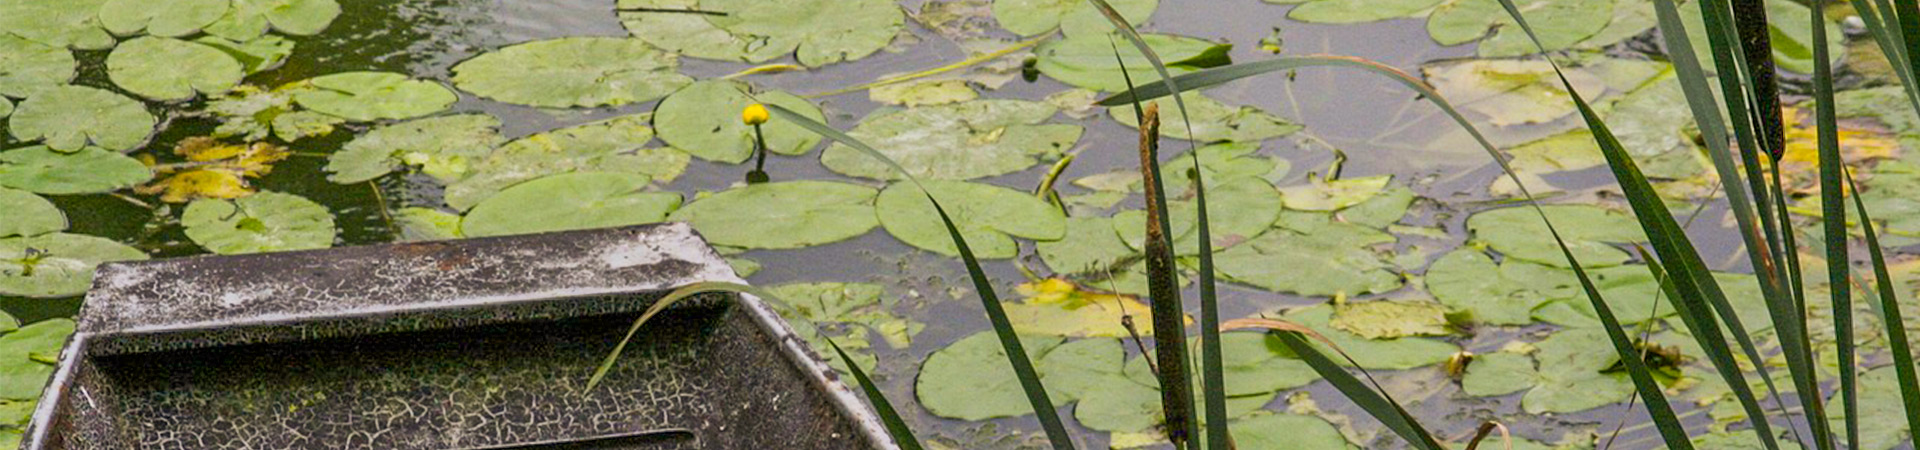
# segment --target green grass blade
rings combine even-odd
[[[1872,221],[1851,177],[1848,172],[1847,185],[1855,194],[1851,196],[1864,232],[1864,236],[1875,278],[1875,284],[1881,321],[1886,331],[1888,346],[1894,363],[1896,379],[1900,391],[1909,430],[1920,430],[1920,377],[1916,377],[1916,367],[1897,298],[1895,287]]]
[[[848,369],[875,409],[892,437],[901,450],[922,450],[922,446],[890,402],[870,378],[848,354],[829,337],[823,334],[821,336],[835,352]]]
[[[848,146],[890,166],[920,189],[934,206],[963,260],[991,324],[1024,391],[1053,447],[1060,450],[1072,450],[1074,446],[1071,436],[1067,432],[1027,353],[1019,339],[993,287],[970,248],[942,205],[911,173],[887,156],[861,141],[815,120],[775,104],[767,103],[767,107],[776,115],[817,134]]]
[[[1842,172],[1844,168],[1839,143],[1831,61],[1827,45],[1824,8],[1813,7],[1810,14],[1814,52],[1814,99],[1825,246],[1834,331],[1837,341],[1837,359],[1847,448],[1859,448],[1858,402],[1852,310],[1851,278],[1846,217],[1845,193]]]

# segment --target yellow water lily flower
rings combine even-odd
[[[760,125],[766,123],[770,118],[770,114],[764,105],[756,103],[750,105],[743,109],[742,114],[742,119],[745,124],[750,125]]]

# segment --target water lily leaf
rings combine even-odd
[[[0,211],[7,211],[8,220],[0,222],[0,238],[19,236],[32,236],[66,229],[69,225],[65,214],[51,202],[35,194],[12,189],[0,188]]]
[[[1449,309],[1441,304],[1422,301],[1405,301],[1378,300],[1359,302],[1344,302],[1335,304],[1333,315],[1329,322],[1330,326],[1369,339],[1384,339],[1414,336],[1446,336],[1454,333],[1447,318]]]
[[[1460,107],[1486,116],[1490,124],[1501,126],[1549,122],[1574,113],[1574,105],[1549,62],[1540,59],[1512,60],[1469,59],[1431,64],[1422,68],[1424,76],[1440,93]],[[1602,78],[1583,70],[1565,70],[1568,81],[1590,101],[1607,90]]]
[[[231,0],[179,0],[162,2],[142,0],[108,0],[99,10],[99,22],[109,31],[122,36],[129,36],[144,32],[149,35],[163,37],[179,37],[195,34],[226,15],[231,5]]]
[[[620,8],[693,9],[726,13],[722,16],[635,11],[622,13],[623,23],[634,36],[665,49],[700,58],[762,62],[792,53],[801,64],[812,67],[862,58],[886,47],[904,28],[904,18],[898,6],[888,0],[795,0],[776,2],[748,0],[621,0]]]
[[[1765,445],[1749,430],[1729,430],[1725,431],[1714,431],[1695,437],[1691,440],[1693,447],[1698,450],[1763,450],[1773,448]],[[1791,440],[1776,439],[1777,448],[1796,450],[1803,448]],[[1844,416],[1843,409],[1834,409],[1836,430],[1844,430],[1844,424],[1838,421]],[[1869,442],[1866,421],[1875,420],[1862,417],[1861,426],[1862,442]],[[1897,409],[1885,411],[1890,415],[1885,417],[1892,418],[1903,417],[1904,411]],[[1883,450],[1892,448],[1894,444],[1890,443],[1885,447],[1876,447],[1862,444],[1862,450],[1872,449]],[[1862,405],[1866,402],[1862,396]],[[1892,420],[1882,420],[1890,423]],[[1835,407],[1841,406],[1836,403]],[[1662,450],[1668,448],[1663,446]]]
[[[862,235],[880,224],[872,211],[877,190],[865,186],[825,181],[803,180],[788,182],[754,184],[721,192],[698,200],[674,213],[670,220],[689,222],[713,244],[752,249],[784,249],[801,248],[841,241]]]
[[[773,304],[774,309],[790,320],[801,320],[817,324],[839,324],[854,325],[880,334],[890,347],[898,349],[909,347],[912,338],[925,328],[925,324],[901,317],[889,311],[894,303],[885,299],[885,288],[879,284],[823,282],[783,284],[768,289],[785,304]],[[849,334],[864,336],[865,331],[853,331]]]
[[[915,391],[922,406],[935,416],[971,421],[1031,414],[1033,409],[1025,395],[1007,359],[1007,354],[994,333],[990,331],[973,334],[929,355],[921,367],[915,385]],[[1021,336],[1021,342],[1030,359],[1044,363],[1044,357],[1063,343],[1063,339],[1055,337]],[[1055,406],[1064,405],[1068,401],[1066,396],[1053,396]]]
[[[1305,211],[1334,211],[1357,205],[1373,198],[1384,191],[1392,179],[1391,175],[1376,176],[1356,178],[1346,178],[1329,181],[1317,178],[1310,179],[1309,184],[1282,188],[1281,192],[1287,209]]]
[[[1812,26],[1809,19],[1811,12],[1805,5],[1789,0],[1766,0],[1765,4],[1767,17],[1793,17],[1801,20],[1768,20],[1773,58],[1779,68],[1802,74],[1809,74],[1813,72]],[[1704,21],[1698,8],[1681,8],[1680,13],[1683,24],[1689,29],[1704,29]],[[1830,39],[1829,44],[1829,55],[1836,61],[1842,60],[1846,52],[1845,39]],[[1711,61],[1710,43],[1705,38],[1692,40],[1694,51],[1705,61]],[[1831,20],[1823,25],[1830,36],[1841,36],[1841,27]]]
[[[196,200],[187,206],[181,219],[188,237],[207,250],[219,254],[238,254],[331,248],[336,236],[333,216],[327,208],[297,195],[272,192],[264,192],[235,200],[207,199]]]
[[[1441,45],[1457,45],[1485,37],[1479,44],[1478,54],[1483,57],[1506,57],[1537,53],[1539,50],[1507,13],[1498,0],[1450,0],[1435,9],[1428,17],[1428,30],[1431,37]],[[1537,34],[1542,46],[1549,51],[1566,49],[1597,34],[1607,26],[1607,21],[1594,19],[1612,16],[1614,0],[1522,0],[1514,2],[1520,10],[1528,12],[1529,22]]]
[[[6,118],[12,114],[14,107],[10,99],[0,95],[0,118]]]
[[[755,140],[755,128],[742,122],[740,112],[757,100],[783,107],[824,123],[827,119],[815,105],[797,96],[780,91],[762,92],[751,97],[746,94],[744,84],[722,80],[707,80],[688,85],[664,99],[655,110],[654,124],[662,141],[702,159],[731,163],[744,162],[752,156]],[[776,154],[797,155],[806,153],[820,142],[821,136],[788,121],[773,120],[760,126],[768,149]]]
[[[1197,148],[1201,177],[1211,183],[1225,184],[1229,181],[1245,178],[1277,179],[1285,175],[1290,169],[1290,162],[1281,158],[1259,155],[1260,146],[1259,142],[1222,142]],[[1170,192],[1180,192],[1190,195],[1193,182],[1189,173],[1194,168],[1193,157],[1183,152],[1176,156],[1161,163],[1162,184]],[[1134,175],[1133,189],[1138,191],[1141,187],[1137,171],[1128,171]],[[1163,123],[1177,123],[1163,118]],[[1188,103],[1191,108],[1195,103]]]
[[[1230,106],[1195,92],[1182,94],[1190,117],[1183,116],[1180,109],[1168,107],[1161,110],[1162,136],[1206,142],[1224,141],[1255,142],[1296,132],[1303,128],[1251,106]],[[1109,108],[1110,117],[1130,127],[1139,127],[1132,105]],[[1192,124],[1192,134],[1188,133],[1185,123],[1190,119]],[[1163,106],[1173,106],[1168,100]]]
[[[247,41],[261,36],[271,29],[284,34],[302,36],[316,35],[325,30],[342,11],[336,0],[232,0],[232,7],[227,14],[206,28],[206,33],[237,41]]]
[[[162,173],[173,172],[160,182],[137,189],[142,194],[160,193],[162,202],[180,203],[199,198],[231,199],[251,195],[253,191],[246,178],[261,178],[271,172],[273,164],[292,156],[286,148],[264,142],[247,145],[224,144],[212,138],[198,137],[183,140],[175,147],[174,152],[187,158],[189,163],[186,169],[162,169]]]
[[[1375,228],[1386,228],[1398,222],[1406,215],[1417,196],[1412,190],[1402,184],[1388,187],[1371,198],[1354,205],[1346,207],[1338,211],[1337,216],[1343,221]]]
[[[1321,378],[1307,363],[1293,357],[1278,340],[1260,332],[1222,332],[1221,337],[1224,389],[1229,397],[1257,396],[1305,386]],[[1125,374],[1133,382],[1158,389],[1158,380],[1144,358],[1133,358],[1126,363]],[[1200,350],[1200,344],[1196,341],[1189,344],[1196,355]],[[1195,389],[1200,392],[1199,377],[1195,377]]]
[[[1427,290],[1441,303],[1470,313],[1474,322],[1495,325],[1525,325],[1532,322],[1532,311],[1548,298],[1565,298],[1577,295],[1565,281],[1571,280],[1562,270],[1514,259],[1497,264],[1484,254],[1474,250],[1457,250],[1443,256],[1428,268],[1424,277]]]
[[[44,146],[32,146],[0,152],[0,186],[42,194],[55,195],[87,194],[109,192],[133,186],[152,178],[152,172],[137,160],[118,153],[94,147],[86,147],[71,153],[58,152]]]
[[[84,50],[104,50],[115,46],[115,38],[103,28],[98,14],[107,0],[65,0],[57,1],[35,0],[0,0],[0,34],[10,33],[19,37],[49,45]]]
[[[643,191],[650,181],[645,175],[599,172],[580,172],[548,176],[515,185],[481,202],[468,213],[462,223],[463,232],[468,236],[479,237],[621,226],[660,222],[682,203],[679,193]]]
[[[1462,390],[1469,395],[1479,397],[1501,396],[1529,389],[1538,381],[1539,377],[1532,358],[1524,354],[1502,351],[1474,356],[1461,379]]]
[[[1056,108],[1043,103],[1014,100],[978,100],[964,103],[877,112],[865,119],[847,134],[872,146],[899,163],[917,177],[945,180],[964,180],[1010,173],[1027,169],[1045,159],[1053,159],[1080,139],[1083,129],[1075,125],[1042,123],[1056,114]],[[822,153],[821,162],[829,169],[845,175],[885,180],[900,178],[889,165],[841,144],[834,144]]]
[[[336,183],[347,184],[364,182],[390,173],[395,166],[421,166],[423,172],[444,182],[459,179],[469,172],[473,163],[489,154],[505,140],[498,134],[499,120],[484,114],[463,114],[414,120],[380,127],[357,138],[330,156],[326,170],[331,173],[327,179]]]
[[[345,119],[317,112],[300,110],[294,103],[292,90],[267,90],[247,85],[237,87],[226,95],[209,101],[205,109],[223,121],[214,132],[215,137],[240,137],[247,141],[260,141],[272,136],[287,142],[293,142],[309,137],[323,136],[331,133],[338,124],[346,123]]]
[[[245,41],[236,41],[214,36],[204,36],[192,41],[221,50],[241,63],[246,74],[254,74],[280,67],[296,48],[293,41],[277,36],[268,35]]]
[[[86,292],[91,283],[94,269],[99,263],[134,260],[144,260],[149,257],[139,250],[108,239],[91,236],[65,233],[49,233],[43,235],[0,239],[0,294],[39,298],[54,298],[80,295]]]
[[[293,100],[302,107],[348,120],[362,122],[386,119],[405,119],[423,116],[446,110],[458,98],[453,92],[436,82],[421,80],[410,80],[405,75],[382,72],[349,72],[317,77],[307,80],[303,88],[294,88]]]
[[[1074,416],[1082,425],[1095,430],[1123,433],[1148,431],[1159,425],[1164,419],[1160,391],[1156,388],[1115,377],[1115,381],[1103,382],[1097,391],[1086,395],[1075,408]],[[1227,402],[1227,412],[1230,417],[1242,417],[1259,410],[1274,399],[1275,394],[1262,394],[1242,397],[1228,397]]]
[[[130,92],[152,100],[167,101],[192,99],[196,92],[212,95],[222,94],[234,88],[245,75],[243,66],[227,53],[212,47],[171,38],[141,37],[126,42],[117,47],[107,58],[108,74],[115,84]]]
[[[1063,279],[1053,278],[1019,285],[1017,292],[1026,298],[1023,303],[1005,303],[1007,315],[1017,330],[1024,334],[1070,337],[1125,337],[1129,335],[1122,323],[1122,317],[1133,315],[1136,323],[1152,323],[1149,307],[1134,297],[1088,290]],[[1183,318],[1186,322],[1191,323],[1192,318]]]
[[[394,218],[401,231],[399,238],[401,242],[429,241],[458,239],[464,237],[460,227],[462,216],[429,208],[415,207],[406,207],[395,212]]]
[[[1460,349],[1454,345],[1446,342],[1423,338],[1369,339],[1329,326],[1333,310],[1329,305],[1317,305],[1285,312],[1284,319],[1313,329],[1335,343],[1364,368],[1379,370],[1397,370],[1408,369],[1447,362]],[[1319,351],[1331,355],[1336,353],[1319,342],[1313,342]],[[1275,350],[1290,356],[1290,352]],[[1343,364],[1345,360],[1335,358]]]
[[[1324,223],[1314,230],[1280,229],[1271,230],[1257,238],[1219,253],[1216,260],[1220,273],[1229,280],[1281,292],[1291,292],[1308,296],[1359,295],[1392,291],[1402,286],[1402,278],[1391,263],[1370,247],[1396,241],[1394,237],[1378,230],[1321,218]],[[1299,264],[1298,261],[1314,261],[1314,264]]]
[[[42,88],[67,84],[75,78],[76,63],[71,51],[63,47],[49,45],[5,34],[0,32],[0,96],[27,97],[33,92]]]
[[[1907,440],[1910,431],[1905,420],[1905,411],[1898,386],[1895,367],[1889,365],[1865,371],[1859,376],[1858,417],[1860,448],[1867,450],[1885,450],[1894,448]],[[1833,415],[1828,419],[1837,427],[1843,426],[1846,419],[1845,408],[1841,407],[1841,400],[1837,396],[1828,402]],[[1751,432],[1741,434],[1751,436]]]
[[[1542,207],[1558,229],[1570,249],[1584,266],[1599,267],[1622,264],[1631,259],[1626,252],[1609,244],[1641,242],[1647,240],[1638,222],[1626,214],[1591,205],[1547,205]],[[1507,257],[1557,267],[1567,267],[1566,259],[1536,212],[1528,207],[1510,207],[1477,213],[1468,219],[1467,225],[1475,241],[1483,244]]]
[[[514,45],[486,53],[455,66],[453,81],[460,89],[501,102],[549,108],[616,106],[657,99],[692,82],[690,78],[677,72],[678,62],[674,54],[662,52],[637,39],[594,37],[581,37],[539,41]],[[737,110],[725,116],[737,117]]]
[[[1575,47],[1581,49],[1602,49],[1641,35],[1658,25],[1652,0],[1615,0],[1612,17],[1605,28],[1584,40]]]
[[[1126,352],[1120,339],[1101,339],[1097,338],[1071,341],[1056,347],[1035,363],[1037,373],[1044,379],[1049,395],[1062,397],[1062,402],[1070,402],[1088,398],[1100,392],[1106,383],[1131,383],[1121,376]]]
[[[1128,71],[1124,76],[1114,55],[1115,46],[1104,33],[1049,41],[1040,45],[1035,51],[1037,58],[1036,68],[1046,75],[1069,85],[1102,91],[1115,92],[1127,90],[1126,75],[1130,75],[1135,85],[1142,86],[1160,81],[1160,77],[1152,65],[1135,46],[1119,45],[1118,50]],[[1194,38],[1161,34],[1143,34],[1142,39],[1160,56],[1170,75],[1176,76],[1206,68],[1230,64],[1228,53],[1232,46]],[[1164,132],[1174,127],[1164,127]]]
[[[1575,328],[1558,331],[1536,345],[1537,379],[1533,388],[1522,397],[1522,408],[1531,414],[1577,412],[1626,401],[1634,392],[1634,388],[1625,372],[1606,371],[1620,360],[1616,353],[1593,350],[1610,346],[1604,331],[1596,328]]]
[[[1065,274],[1100,274],[1123,259],[1136,254],[1116,232],[1111,217],[1069,217],[1066,223],[1066,231],[1062,239],[1036,243],[1036,251],[1054,272]]]
[[[1229,427],[1236,448],[1250,450],[1326,450],[1355,449],[1355,445],[1350,444],[1338,429],[1324,419],[1310,416],[1291,414],[1257,414],[1233,421]]]
[[[15,400],[31,400],[39,398],[47,382],[55,370],[53,365],[34,360],[34,355],[58,355],[75,329],[75,322],[62,318],[54,318],[28,325],[0,337],[0,398]]]
[[[654,132],[644,116],[630,115],[536,134],[507,143],[474,164],[467,177],[447,187],[444,196],[448,205],[463,211],[513,184],[553,174],[586,171],[630,173],[645,175],[660,183],[670,182],[684,172],[691,158],[686,152],[671,148],[640,148],[652,139]]]
[[[1441,3],[1444,0],[1393,0],[1381,1],[1359,0],[1319,0],[1303,4],[1289,11],[1288,17],[1294,20],[1311,23],[1348,24],[1369,22],[1417,15]]]
[[[43,140],[46,146],[63,151],[73,151],[91,145],[113,150],[126,150],[143,144],[153,132],[157,120],[139,101],[101,89],[78,86],[59,86],[40,89],[19,105],[10,121],[10,132],[16,138],[24,141]]]
[[[1229,249],[1267,234],[1281,213],[1283,201],[1280,192],[1262,178],[1244,177],[1217,181],[1209,179],[1210,185],[1207,190],[1210,233],[1214,249]],[[1198,205],[1194,200],[1168,200],[1170,234],[1176,255],[1197,255],[1200,251],[1197,221]],[[1147,216],[1142,210],[1130,210],[1114,215],[1115,228],[1122,240],[1135,249],[1144,249]]]
[[[1103,36],[1114,29],[1110,21],[1088,2],[1069,0],[999,0],[992,3],[993,16],[1004,29],[1023,36],[1031,36],[1050,31],[1058,27],[1069,37],[1082,35]],[[1145,22],[1158,7],[1158,0],[1115,0],[1108,3],[1134,26]]]
[[[885,104],[909,106],[923,106],[956,103],[973,100],[979,98],[979,93],[964,80],[949,79],[947,80],[915,81],[876,86],[868,90],[869,100]]]
[[[1645,176],[1666,179],[1687,179],[1706,172],[1699,156],[1699,146],[1695,144],[1691,112],[1677,111],[1670,105],[1685,103],[1685,95],[1675,77],[1669,71],[1642,87],[1623,96],[1605,116],[1616,137],[1640,166]],[[1588,139],[1585,149],[1597,152],[1598,148]]]
[[[937,198],[977,257],[984,259],[1002,259],[1016,256],[1018,248],[1013,236],[1043,241],[1058,240],[1065,236],[1066,219],[1056,208],[1030,194],[992,185],[950,181],[928,180],[924,186]],[[875,203],[880,222],[891,235],[912,246],[950,256],[958,256],[958,251],[933,205],[921,191],[911,183],[895,183],[881,192]]]

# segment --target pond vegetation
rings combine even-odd
[[[1920,11],[1895,1],[1690,0],[564,0],[540,7],[470,0],[0,0],[0,312],[0,445],[17,439],[98,264],[152,258],[289,251],[386,242],[494,236],[672,221],[690,222],[760,289],[717,284],[689,289],[748,290],[770,301],[877,405],[902,443],[931,448],[1205,448],[1274,449],[1383,448],[1898,448],[1920,424],[1920,393],[1908,344],[1920,244],[1920,91],[1910,50],[1920,48]]]

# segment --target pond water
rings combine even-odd
[[[1090,105],[1098,85],[1118,77],[1098,53],[1069,55],[1076,48],[1115,52],[1074,1],[907,0],[790,23],[738,11],[749,28],[802,41],[800,62],[786,50],[749,63],[697,57],[720,27],[661,32],[700,13],[616,10],[615,0],[338,0],[339,14],[307,36],[295,25],[336,0],[232,1],[283,6],[263,16],[293,48],[282,65],[246,75],[243,83],[296,97],[275,107],[222,117],[221,108],[264,100],[226,84],[167,100],[144,82],[180,71],[118,62],[140,29],[122,33],[118,46],[73,45],[75,77],[31,86],[0,65],[0,111],[14,110],[0,147],[24,154],[44,143],[21,130],[62,105],[32,99],[65,84],[101,89],[140,103],[159,123],[144,144],[111,146],[84,114],[53,122],[53,131],[84,130],[104,149],[53,151],[124,153],[162,170],[131,182],[90,174],[112,164],[61,166],[87,187],[62,191],[20,176],[32,162],[0,155],[0,194],[33,192],[59,211],[0,201],[0,243],[0,308],[25,324],[56,323],[79,309],[80,296],[23,275],[48,232],[104,237],[155,258],[367,244],[457,235],[466,208],[465,235],[693,218],[755,285],[777,286],[806,304],[793,310],[854,347],[922,437],[951,448],[1039,448],[1045,443],[1015,384],[979,364],[1004,364],[974,337],[988,327],[960,261],[938,252],[945,234],[927,235],[922,206],[900,196],[868,162],[771,122],[768,139],[793,151],[766,159],[773,181],[826,180],[838,187],[774,185],[751,199],[708,194],[742,188],[749,162],[733,95],[694,96],[688,81],[727,78],[816,107],[826,122],[877,144],[931,150],[903,158],[920,175],[970,182],[938,188],[987,241],[1015,234],[1018,250],[987,262],[986,270],[1032,334],[1043,365],[1073,366],[1048,375],[1084,448],[1153,446],[1151,396],[1133,346],[1108,305],[1138,305],[1094,291],[1134,291],[1126,222],[1138,223],[1137,130]],[[1614,449],[1660,447],[1592,323],[1584,298],[1574,296],[1533,218],[1493,212],[1517,205],[1487,155],[1433,105],[1388,78],[1348,69],[1302,69],[1209,88],[1194,124],[1216,145],[1202,151],[1210,184],[1222,178],[1218,230],[1223,317],[1279,316],[1337,333],[1391,393],[1445,440],[1461,440],[1483,421],[1498,420],[1529,441],[1586,448],[1625,423]],[[1123,2],[1147,32],[1178,37],[1162,53],[1185,55],[1196,66],[1308,54],[1361,56],[1427,79],[1515,157],[1536,190],[1551,190],[1575,239],[1601,265],[1612,303],[1650,328],[1654,341],[1697,355],[1657,301],[1645,270],[1626,251],[1639,233],[1546,68],[1473,0],[1358,1],[1144,0]],[[1637,0],[1533,0],[1550,32],[1572,36],[1557,53],[1604,107],[1681,216],[1737,300],[1757,300],[1749,273],[1651,27],[1650,3]],[[1398,439],[1258,336],[1242,336],[1229,359],[1247,380],[1234,391],[1241,448],[1401,448]],[[1850,36],[1842,78],[1851,158],[1888,170],[1867,185],[1899,245],[1920,235],[1914,204],[1898,195],[1918,174],[1904,149],[1920,120],[1886,100],[1888,78],[1857,26],[1829,24]],[[1727,449],[1748,442],[1718,380],[1697,356],[1672,371],[1676,405],[1696,434]],[[0,17],[0,64],[31,50],[62,49],[37,27]],[[267,122],[297,111],[333,130],[313,137],[227,132],[248,117]],[[181,143],[221,134],[220,144],[269,143],[292,153],[280,156],[178,153]],[[1002,48],[1008,55],[904,83],[874,95],[854,88],[886,77],[941,67]],[[474,68],[517,44],[585,36],[621,49],[543,48]],[[224,170],[228,180],[175,193],[151,189],[198,167]],[[728,10],[736,1],[625,0],[620,7]],[[1059,207],[1031,196],[1064,153],[1075,155],[1058,176]],[[847,62],[820,64],[807,54],[816,44],[860,47]],[[387,72],[402,79],[329,85],[313,78],[349,72]],[[880,34],[863,38],[781,35],[838,19],[858,24],[818,33]],[[1905,439],[1905,427],[1891,415],[1870,428],[1888,449]],[[1805,35],[1804,16],[1790,16],[1774,32],[1789,47]],[[572,140],[549,131],[611,120],[593,136]],[[8,225],[59,216],[67,227],[15,232]],[[571,86],[530,74],[583,73],[601,77]],[[1120,269],[1120,279],[1065,266],[1067,260]],[[653,113],[662,95],[684,95],[680,113]],[[1783,59],[1789,92],[1802,90],[1790,48]],[[677,66],[641,67],[669,56],[652,46],[682,47]],[[806,12],[836,0],[761,2]],[[1449,359],[1462,350],[1481,356],[1451,375]],[[37,387],[39,367],[0,375]],[[15,394],[0,411],[24,411],[33,396]],[[36,0],[0,0],[0,14],[20,11]],[[1166,139],[1163,157],[1186,153],[1186,141]],[[1804,14],[1806,6],[1777,0],[1769,9]],[[515,143],[548,152],[511,160]],[[463,116],[481,125],[419,124]],[[785,68],[738,75],[765,64],[814,64]],[[619,172],[599,178],[568,178],[563,172]],[[464,184],[481,176],[499,176],[490,188]],[[1023,80],[1022,63],[1031,58],[1039,76]],[[239,169],[257,156],[271,171]],[[24,350],[0,348],[0,357],[24,358]],[[332,103],[306,95],[350,93]],[[158,16],[191,14],[155,6]]]

